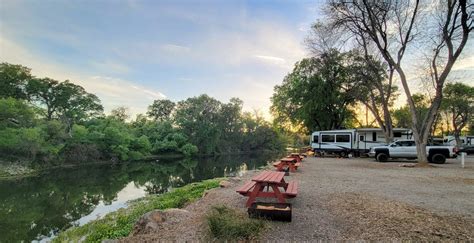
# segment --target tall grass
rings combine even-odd
[[[256,239],[266,227],[265,221],[256,219],[251,219],[245,214],[238,212],[234,209],[229,208],[225,206],[214,206],[211,210],[207,216],[207,221],[210,231],[212,237],[222,240],[247,240]]]

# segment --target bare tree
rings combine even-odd
[[[418,160],[419,164],[426,164],[428,160],[426,146],[433,124],[438,113],[443,96],[442,91],[446,80],[454,64],[461,54],[466,44],[473,25],[472,15],[473,5],[465,0],[454,0],[440,1],[428,7],[436,6],[431,12],[427,12],[425,17],[420,10],[420,0],[411,1],[405,0],[372,1],[368,0],[333,0],[328,3],[328,15],[336,24],[365,33],[375,45],[386,62],[393,67],[399,77],[407,97],[413,125],[412,129],[417,148]],[[414,41],[418,33],[422,33],[420,23],[425,20],[438,23],[438,28],[434,29],[435,33],[430,33],[432,45],[424,46],[427,50],[431,50],[431,66],[435,83],[435,93],[427,114],[421,117],[417,114],[415,103],[412,97],[406,72],[402,63],[408,47],[418,44],[417,48],[423,47],[423,43]]]

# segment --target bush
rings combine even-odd
[[[188,143],[184,145],[178,150],[182,153],[182,154],[186,156],[190,156],[195,154],[199,151],[198,150],[197,146]]]
[[[225,206],[216,206],[211,209],[211,211],[207,217],[207,222],[212,236],[218,239],[225,240],[233,240],[237,239],[244,240],[254,239],[258,237],[262,231],[266,226],[264,221],[255,219],[251,219],[245,214],[240,213],[233,209],[229,208]]]

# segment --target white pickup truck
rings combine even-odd
[[[372,147],[368,153],[369,157],[374,157],[377,161],[381,162],[385,162],[390,158],[396,158],[417,159],[417,154],[415,141],[411,140],[400,140],[385,146],[380,146]],[[446,158],[457,158],[456,150],[454,146],[428,146],[426,147],[429,162],[433,163],[442,164],[446,162]]]

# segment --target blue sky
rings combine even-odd
[[[311,24],[319,17],[323,0],[279,1],[262,0],[258,1],[205,0],[167,1],[149,0],[84,0],[80,1],[58,0],[0,0],[0,61],[30,66],[34,75],[62,80],[68,79],[86,88],[89,92],[97,94],[101,99],[107,111],[119,106],[128,106],[132,114],[144,113],[153,100],[165,98],[176,101],[206,93],[224,102],[233,97],[238,97],[244,101],[244,110],[251,111],[256,108],[269,118],[270,99],[275,85],[280,84],[295,62],[308,55],[304,42]],[[457,62],[452,73],[453,80],[467,82],[474,86],[474,54],[471,42],[462,59]],[[422,55],[413,47],[403,65],[410,67],[419,65],[412,60],[421,60]],[[418,79],[417,69],[411,69],[409,73],[411,79]],[[421,89],[419,82],[411,82],[415,92]],[[397,105],[405,103],[403,90]]]
[[[62,80],[68,79],[83,86],[90,92],[95,93],[101,98],[106,110],[122,105],[130,107],[132,113],[144,112],[153,99],[166,98],[177,101],[204,93],[226,102],[232,97],[238,97],[244,100],[244,110],[258,109],[267,114],[274,85],[278,84],[291,69],[293,64],[307,54],[304,43],[308,28],[317,17],[321,3],[317,1],[136,1],[95,0],[75,1],[25,1],[1,0],[0,5],[0,35],[1,60],[31,67],[34,75]]]

